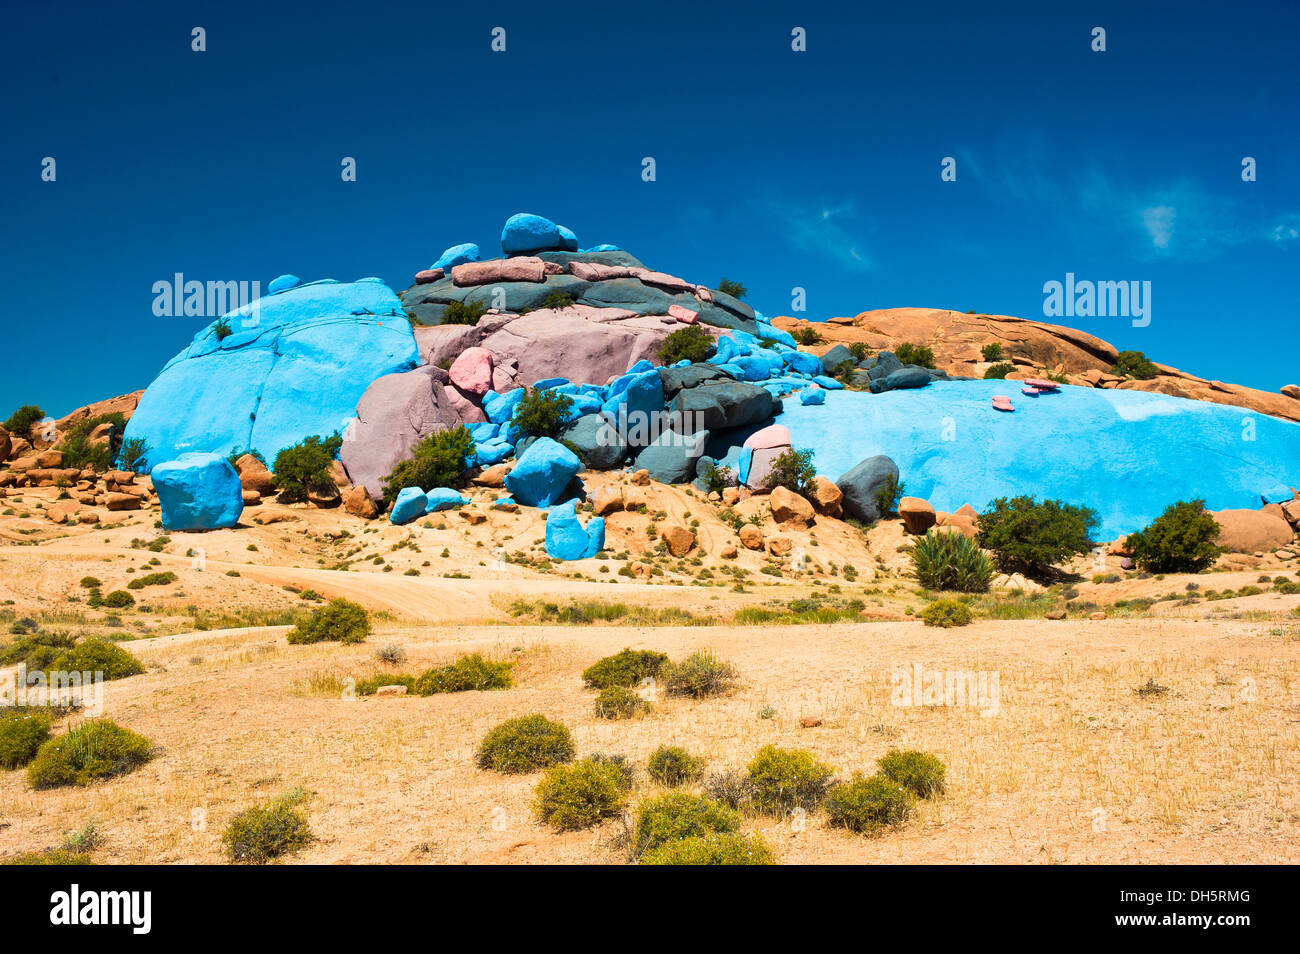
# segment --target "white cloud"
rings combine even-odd
[[[1142,211],[1143,224],[1150,236],[1154,247],[1161,249],[1167,249],[1173,236],[1174,228],[1174,221],[1177,215],[1176,209],[1168,205],[1150,206]]]

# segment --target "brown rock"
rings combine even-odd
[[[92,510],[82,511],[78,516],[79,522],[83,524],[98,524],[100,521],[100,515],[96,512]]]
[[[751,524],[746,524],[740,528],[738,535],[741,542],[747,549],[754,550],[761,550],[764,545],[764,539],[762,531],[760,528]]]
[[[1107,619],[1107,614],[1104,612],[1094,612],[1089,615],[1089,620],[1103,620]]]
[[[793,540],[786,536],[779,534],[774,534],[764,539],[769,553],[774,556],[784,556],[789,554],[793,549]]]
[[[650,482],[649,470],[645,469],[641,469],[634,472],[630,478],[631,483],[638,486],[647,486]]]
[[[407,694],[408,687],[400,684],[388,685],[378,687],[373,695],[377,698],[387,698],[403,696]]]
[[[264,464],[254,456],[246,454],[237,459],[235,463],[236,468],[240,475],[241,487],[246,490],[254,490],[264,497],[270,497],[275,491],[275,481],[273,476]]]
[[[241,495],[243,502],[246,506],[257,506],[261,504],[261,495],[255,490],[242,490]]]
[[[670,553],[674,556],[682,556],[689,552],[695,545],[695,536],[691,531],[681,525],[673,524],[665,528],[661,535],[663,540],[667,543]]]
[[[339,488],[335,484],[327,487],[309,489],[307,495],[309,504],[321,509],[330,509],[338,507],[341,502],[341,496]]]
[[[769,501],[773,517],[779,525],[787,526],[794,529],[804,529],[815,520],[815,512],[811,503],[803,497],[779,485],[772,490]]]
[[[13,448],[12,438],[8,431],[0,426],[0,462],[7,460]]]
[[[821,718],[813,716],[805,716],[800,719],[801,728],[814,728],[822,725],[823,721]]]
[[[137,475],[133,472],[129,471],[115,470],[111,470],[104,473],[103,478],[106,484],[114,484],[118,486],[129,486],[134,484]]]
[[[50,449],[52,450],[41,451],[35,455],[35,466],[39,468],[61,468],[63,464],[63,455],[62,451]]]
[[[341,492],[348,489],[352,486],[342,462],[336,459],[331,461],[329,471],[329,475],[336,488]]]
[[[343,497],[344,506],[348,513],[366,519],[374,519],[378,514],[378,508],[375,502],[363,486],[357,486],[348,491]]]
[[[9,453],[9,458],[17,458],[22,456],[31,452],[32,448],[30,442],[23,438],[12,434],[10,436],[11,445]]]
[[[1280,505],[1283,513],[1283,517],[1294,526],[1300,524],[1300,499],[1294,499]]]
[[[721,493],[721,502],[727,506],[731,506],[737,503],[740,498],[740,490],[736,487],[725,487]]]
[[[1300,386],[1293,384],[1283,385],[1280,391],[1281,394],[1289,398],[1296,399],[1300,399]]]
[[[138,510],[142,503],[141,498],[133,494],[115,493],[105,495],[105,506],[111,511]]]
[[[899,502],[898,512],[908,533],[919,535],[923,534],[936,523],[936,515],[934,508],[926,501],[920,498],[912,497],[903,497]]]
[[[55,523],[60,524],[75,522],[75,518],[81,509],[81,505],[68,501],[60,501],[47,508],[45,512],[48,519]]]
[[[960,533],[969,539],[976,539],[978,532],[978,527],[976,521],[964,515],[954,514],[949,516],[941,526],[944,530]]]
[[[291,512],[281,510],[264,513],[254,518],[254,522],[260,525],[267,525],[284,522],[291,522],[297,519],[295,515]]]
[[[1259,551],[1267,551],[1283,546],[1292,540],[1294,533],[1287,520],[1257,510],[1225,510],[1210,513],[1220,525],[1220,531],[1215,540],[1216,544],[1234,552],[1253,553]]]
[[[463,508],[458,511],[459,516],[467,521],[470,525],[478,525],[484,523],[488,517],[480,511]]]
[[[602,489],[593,495],[592,500],[594,514],[598,516],[605,516],[623,509],[624,505],[624,498],[621,488],[615,486]]]
[[[1065,611],[1061,610],[1053,610],[1044,614],[1044,618],[1050,620],[1064,620],[1067,615]]]
[[[514,462],[504,462],[487,467],[478,475],[472,478],[471,482],[476,485],[491,488],[504,488],[504,479],[514,466]]]
[[[719,554],[722,559],[735,559],[738,555],[738,548],[733,544],[725,544],[721,549]]]

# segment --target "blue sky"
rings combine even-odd
[[[1105,3],[747,4],[728,13],[697,4],[512,4],[316,3],[295,12],[231,0],[218,3],[8,4],[0,15],[4,118],[0,260],[5,289],[0,414],[29,401],[58,416],[83,403],[143,387],[205,320],[154,317],[152,285],[177,273],[202,281],[383,277],[398,291],[450,245],[470,240],[496,252],[501,224],[513,211],[536,211],[574,228],[583,246],[611,241],[655,267],[696,281],[743,280],[752,304],[771,315],[790,312],[792,287],[807,289],[807,317],[820,318],[880,307],[924,306],[1041,317],[1047,280],[1151,281],[1152,323],[1140,329],[1121,317],[1071,319],[1068,323],[1197,374],[1269,389],[1300,380],[1295,344],[1300,254],[1300,56],[1300,3]],[[207,52],[190,51],[192,27],[207,29]],[[340,180],[342,157],[357,158],[357,182]],[[942,157],[957,159],[957,181],[940,181]],[[1257,159],[1258,181],[1241,181],[1242,157]],[[793,27],[807,29],[807,52],[791,51]],[[506,28],[506,52],[489,49],[494,26]],[[1091,51],[1093,27],[1106,28],[1106,53]],[[644,156],[656,158],[657,181],[641,181]],[[45,156],[57,160],[56,182],[40,180]]]

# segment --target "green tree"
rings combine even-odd
[[[30,437],[30,429],[34,423],[45,420],[46,414],[38,405],[22,405],[10,415],[3,425],[4,429],[12,434],[26,439]]]
[[[309,491],[325,492],[334,485],[329,471],[342,443],[342,436],[335,434],[324,438],[318,435],[309,436],[297,444],[283,449],[277,454],[272,470],[281,499],[287,502],[301,502],[307,500]]]
[[[1157,366],[1147,358],[1142,351],[1132,350],[1120,351],[1116,362],[1111,369],[1111,374],[1130,377],[1142,380],[1147,380],[1156,377],[1159,372]]]
[[[1090,533],[1099,520],[1096,512],[1090,508],[1070,505],[1058,500],[1037,501],[1031,496],[1018,496],[1014,498],[997,498],[979,518],[978,541],[983,548],[993,552],[999,568],[1008,572],[1020,571],[1035,576],[1044,575],[1056,564],[1074,555],[1088,552],[1091,547]]]
[[[724,277],[720,281],[718,285],[718,290],[723,293],[739,300],[744,298],[747,293],[747,288],[739,282],[730,280]]]
[[[1152,573],[1200,572],[1208,568],[1218,556],[1220,548],[1213,543],[1221,527],[1210,514],[1205,511],[1205,500],[1197,499],[1190,501],[1180,501],[1170,506],[1147,527],[1128,536],[1125,545],[1139,568]]]
[[[715,345],[712,337],[701,325],[688,325],[669,334],[661,345],[658,355],[662,364],[670,365],[685,359],[694,363],[703,362],[714,352]]]
[[[412,458],[397,465],[387,478],[383,495],[385,505],[391,504],[404,487],[417,487],[426,490],[438,487],[450,487],[455,485],[466,470],[475,452],[475,443],[469,430],[463,425],[435,432],[415,446]]]

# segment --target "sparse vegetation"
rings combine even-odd
[[[287,801],[278,801],[269,805],[249,808],[233,816],[222,835],[222,840],[231,863],[264,864],[305,847],[313,840],[306,818]]]
[[[514,412],[511,425],[522,436],[555,438],[564,427],[573,406],[572,397],[552,389],[529,388],[519,402]]]
[[[981,349],[981,353],[982,357],[985,362],[998,362],[1003,356],[1003,348],[1000,342],[991,342],[984,345]]]
[[[32,425],[45,419],[47,414],[37,405],[28,404],[19,407],[4,422],[3,429],[14,435],[29,440]]]
[[[785,750],[769,745],[759,750],[749,765],[748,781],[751,800],[758,810],[769,814],[784,815],[798,806],[811,811],[820,804],[830,783],[833,771],[805,750]]]
[[[984,374],[984,379],[988,380],[999,379],[1006,379],[1008,375],[1015,370],[1015,365],[1008,362],[1001,362],[988,367]]]
[[[335,487],[330,474],[330,468],[342,444],[342,435],[335,434],[327,437],[312,435],[293,445],[283,449],[277,454],[272,468],[279,497],[283,502],[306,502],[309,493],[325,493]]]
[[[741,301],[747,295],[747,288],[740,282],[730,280],[724,277],[718,283],[717,290]]]
[[[678,792],[674,792],[645,801],[637,811],[633,839],[633,854],[639,856],[680,839],[736,832],[739,828],[739,816],[734,810],[709,798]]]
[[[694,866],[717,865],[776,865],[772,851],[761,838],[740,833],[710,834],[677,839],[647,852],[640,859],[641,865],[687,865]]]
[[[1111,367],[1111,374],[1119,376],[1130,377],[1142,380],[1148,380],[1157,376],[1159,372],[1158,367],[1146,357],[1142,351],[1134,350],[1127,350],[1119,352],[1116,363]]]
[[[570,765],[557,765],[548,769],[536,788],[533,808],[538,820],[559,831],[577,830],[589,827],[623,810],[627,800],[628,778],[621,765],[611,760],[589,757]]]
[[[935,369],[935,359],[932,349],[926,346],[918,346],[911,343],[903,343],[894,349],[894,354],[903,365],[913,365],[929,369]]]
[[[667,665],[663,671],[663,679],[666,690],[670,695],[679,695],[700,698],[723,694],[735,687],[739,676],[734,666],[720,659],[710,651],[697,651],[678,663]]]
[[[574,759],[575,748],[569,731],[566,727],[539,714],[509,720],[495,727],[485,737],[478,750],[476,759],[478,767],[508,774],[520,774],[570,762]]]
[[[440,324],[455,325],[476,325],[487,309],[481,302],[465,302],[453,301],[446,304],[440,320]]]
[[[47,712],[25,708],[17,708],[0,711],[0,768],[12,770],[23,767],[30,763],[43,743],[50,738],[51,718]]]
[[[661,745],[653,751],[648,760],[647,771],[651,779],[665,786],[673,787],[698,780],[702,775],[705,761],[689,754],[684,748]]]
[[[792,337],[799,345],[808,346],[812,346],[824,343],[825,339],[815,328],[809,327],[798,328],[791,332]]]
[[[618,686],[611,686],[600,691],[594,702],[594,714],[599,718],[614,720],[631,718],[650,709],[650,704],[629,688]]]
[[[1031,496],[1019,496],[1014,498],[997,498],[979,518],[978,543],[985,549],[993,551],[998,568],[1008,572],[1019,571],[1038,576],[1046,574],[1052,566],[1074,555],[1088,552],[1091,546],[1090,533],[1098,522],[1097,513],[1090,508],[1070,505],[1058,500],[1037,501]]]
[[[914,750],[891,750],[877,762],[882,775],[909,790],[919,798],[928,798],[945,793],[945,766],[938,758],[930,754]]]
[[[658,356],[663,365],[671,365],[683,360],[688,360],[694,363],[704,362],[713,353],[715,346],[713,337],[699,324],[692,324],[671,332],[665,339],[659,349]]]
[[[588,688],[603,689],[613,687],[633,687],[645,679],[657,677],[668,662],[668,655],[648,650],[633,650],[629,648],[601,659],[583,671],[582,678]]]
[[[950,628],[968,625],[972,619],[972,614],[969,607],[961,601],[952,599],[940,599],[929,604],[922,612],[922,622],[927,626]]]
[[[509,661],[494,662],[486,659],[478,652],[461,657],[451,664],[430,669],[416,679],[412,689],[421,696],[453,692],[497,690],[511,688],[513,663]]]
[[[877,510],[882,518],[897,514],[897,510],[900,502],[905,493],[905,484],[893,474],[889,474],[876,492],[876,498]]]
[[[30,782],[37,790],[71,785],[86,786],[98,780],[124,774],[152,759],[151,744],[146,738],[121,727],[107,719],[92,719],[81,723],[62,735],[48,739],[40,747],[27,769]]]
[[[771,463],[768,479],[774,487],[779,486],[805,497],[810,496],[813,492],[817,470],[813,464],[813,451],[809,449],[792,449],[779,454]]]
[[[929,590],[971,593],[986,592],[995,572],[992,563],[975,542],[959,533],[932,529],[910,547],[910,553],[914,575],[921,586]]]
[[[334,641],[346,644],[363,643],[372,630],[368,612],[359,605],[343,599],[334,599],[325,606],[314,610],[309,617],[299,622],[287,636],[289,644],[307,644],[325,641]]]
[[[414,446],[411,459],[399,463],[388,476],[383,493],[384,507],[391,505],[403,488],[418,487],[425,490],[440,487],[456,487],[475,452],[475,443],[471,433],[463,424],[433,433]]]
[[[863,834],[876,834],[888,827],[900,827],[912,813],[915,800],[914,794],[898,782],[882,774],[864,778],[861,773],[855,773],[851,781],[834,786],[826,796],[825,805],[830,825]]]

